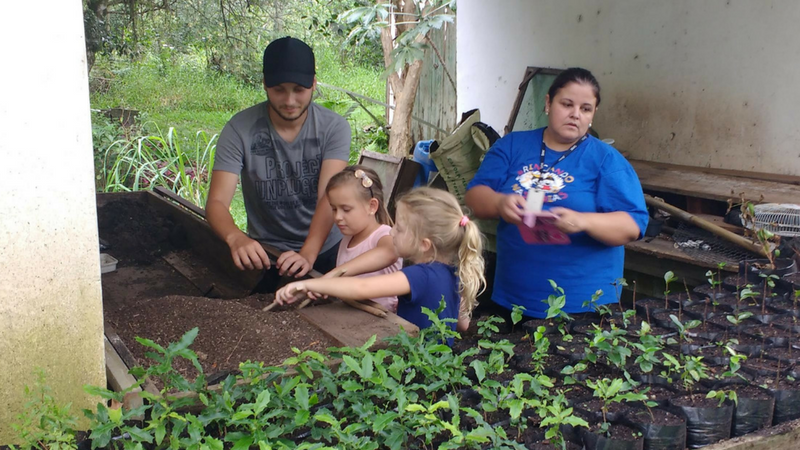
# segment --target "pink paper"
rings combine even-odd
[[[569,237],[555,226],[555,221],[559,218],[555,214],[547,212],[542,212],[538,213],[524,213],[522,223],[517,226],[524,241],[529,244],[539,244],[562,245],[569,244],[571,241]]]

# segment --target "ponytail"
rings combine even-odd
[[[396,201],[405,205],[411,215],[409,231],[413,234],[415,241],[421,241],[426,238],[431,240],[434,258],[456,266],[459,283],[458,289],[461,297],[460,317],[470,317],[472,311],[477,305],[477,297],[485,288],[484,261],[482,256],[483,238],[476,224],[465,215],[457,199],[449,192],[428,187],[422,187],[411,190]]]
[[[482,254],[483,242],[482,235],[474,221],[466,221],[463,227],[463,236],[458,251],[458,262],[459,292],[461,296],[461,306],[460,317],[469,318],[477,305],[477,297],[486,289],[486,282],[484,272],[485,263]]]

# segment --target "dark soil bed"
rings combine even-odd
[[[137,363],[146,367],[152,362],[143,355],[149,349],[136,342],[135,337],[147,338],[162,346],[178,341],[183,334],[195,327],[199,327],[199,333],[191,349],[197,353],[202,368],[208,378],[215,378],[238,369],[240,363],[248,360],[261,361],[268,365],[277,365],[294,354],[291,349],[323,351],[334,344],[320,330],[304,321],[295,311],[284,307],[265,312],[260,310],[272,301],[273,294],[247,295],[249,288],[239,286],[224,273],[188,248],[188,239],[182,226],[163,216],[152,205],[134,198],[122,198],[107,203],[98,209],[99,236],[108,247],[105,251],[119,260],[116,271],[102,275],[105,320],[121,338]],[[231,288],[225,292],[235,292],[238,299],[232,300],[211,299],[205,290],[205,285]],[[193,380],[198,373],[189,361],[179,358],[174,364],[181,374]],[[195,275],[191,279],[172,264],[173,259],[181,262]]]
[[[147,204],[133,199],[123,199],[110,202],[98,210],[98,221],[99,237],[110,246],[108,251],[119,260],[118,268],[133,265],[147,265],[151,264],[164,254],[174,249],[181,249],[186,247],[187,243],[184,230],[169,219],[159,215],[157,211]]]
[[[650,409],[639,409],[629,413],[627,417],[631,422],[639,424],[653,424],[661,426],[675,426],[685,422],[683,418],[667,411],[657,408],[652,408]]]
[[[163,346],[178,341],[183,334],[194,327],[199,327],[199,333],[192,347],[197,354],[204,372],[208,375],[238,369],[239,363],[247,360],[262,361],[267,365],[278,365],[286,358],[293,355],[292,349],[323,351],[333,343],[320,331],[308,324],[293,311],[264,312],[249,305],[259,306],[268,304],[273,296],[259,295],[238,301],[209,299],[201,297],[173,296],[145,299],[106,317],[139,363],[147,368],[151,362],[143,355],[148,349],[134,340],[138,336],[145,337]],[[174,362],[181,374],[190,379],[196,378],[197,372],[188,360],[181,359]]]
[[[715,398],[706,398],[706,394],[694,393],[696,394],[682,396],[672,399],[672,404],[676,406],[693,407],[697,408],[701,407],[706,408],[713,408],[718,407],[719,403]]]

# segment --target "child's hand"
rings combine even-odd
[[[299,300],[307,297],[309,293],[306,288],[305,283],[301,281],[288,284],[276,292],[274,301],[280,305],[293,303]]]

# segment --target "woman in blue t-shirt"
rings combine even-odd
[[[547,306],[543,301],[554,292],[550,279],[563,289],[566,296],[565,312],[574,313],[589,311],[587,304],[599,289],[603,292],[595,304],[616,303],[619,292],[617,280],[623,276],[624,245],[639,238],[646,228],[648,216],[641,186],[633,167],[614,148],[591,136],[588,132],[600,101],[600,87],[595,77],[586,69],[572,68],[563,72],[555,79],[546,96],[547,127],[531,131],[513,132],[497,141],[487,153],[480,168],[468,187],[466,202],[478,218],[500,218],[497,233],[497,266],[492,296],[493,302],[510,309],[516,304],[525,307],[527,316],[543,317]],[[554,224],[560,231],[567,234],[571,242],[567,245],[532,245],[524,243],[518,226],[522,221],[527,195],[532,188],[544,191],[543,209],[558,216]]]

